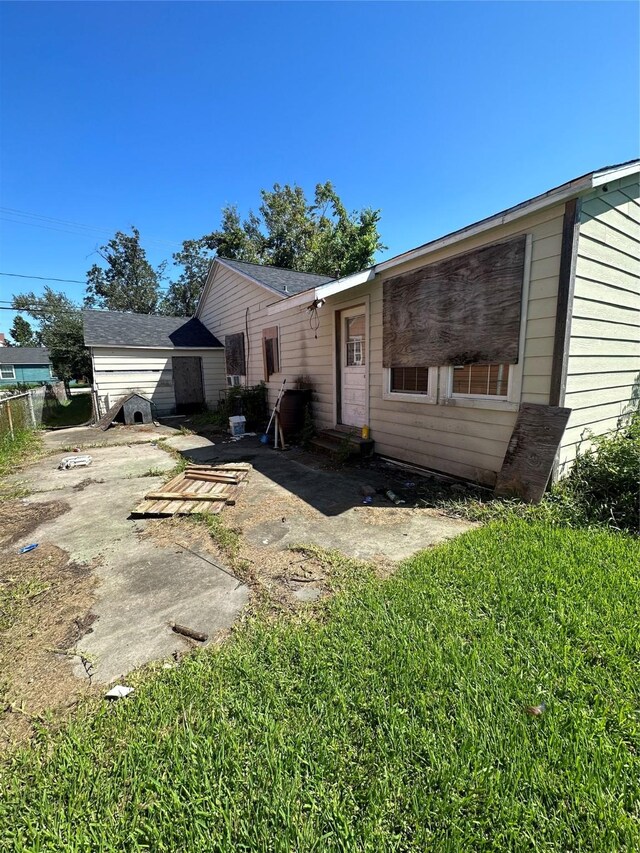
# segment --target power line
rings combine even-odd
[[[40,276],[35,275],[19,274],[4,272],[0,272],[0,276],[18,277],[24,279],[33,279],[37,280],[79,284],[87,286],[88,282],[85,280],[73,280],[61,278]],[[159,291],[169,291],[170,286],[160,284],[156,285]]]
[[[96,226],[59,219],[40,214],[20,210],[13,208],[0,206],[0,211],[10,217],[21,217],[17,219],[0,215],[0,219],[17,224],[25,224],[65,233],[74,234],[80,236],[89,232],[114,233],[115,229],[102,226]],[[145,242],[156,246],[178,248],[182,245],[176,242],[147,236]],[[56,226],[68,226],[77,230],[70,231],[66,228],[54,227]],[[30,222],[26,219],[40,220],[37,222]]]
[[[13,277],[17,277],[27,279],[34,279],[50,281],[73,283],[82,284],[86,285],[88,283],[86,281],[65,279],[61,278],[47,277],[35,275],[17,274],[14,273],[0,272],[0,275]]]

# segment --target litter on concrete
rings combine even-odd
[[[85,454],[79,454],[81,455],[63,457],[58,466],[59,469],[63,470],[67,470],[79,467],[86,467],[92,464],[93,459],[91,455]]]
[[[176,623],[171,623],[171,627],[174,632],[182,635],[199,642],[205,642],[208,638],[208,634],[204,633]]]
[[[22,547],[19,552],[21,554],[29,552],[37,548],[38,547],[38,543],[34,543],[36,544],[32,544]]]
[[[252,468],[251,464],[238,462],[221,465],[189,465],[184,472],[178,475],[162,487],[146,494],[143,501],[133,510],[133,517],[148,516],[163,516],[197,514],[219,514],[225,506],[235,504],[239,491],[246,483],[246,479]]]
[[[106,693],[104,698],[110,700],[115,700],[126,697],[131,694],[134,690],[134,688],[128,686],[122,685],[116,685]]]

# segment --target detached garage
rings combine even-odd
[[[156,415],[194,412],[204,407],[216,408],[221,390],[227,385],[223,346],[198,319],[91,310],[83,311],[85,344],[91,351],[98,416],[102,416],[118,399],[131,393],[138,393],[151,401]]]

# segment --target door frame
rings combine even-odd
[[[365,410],[365,423],[370,424],[370,296],[366,294],[355,300],[342,302],[335,306],[333,310],[333,337],[332,354],[334,383],[333,396],[333,423],[337,426],[342,426],[341,399],[342,329],[342,312],[362,307],[365,315]]]
[[[172,387],[174,399],[174,408],[178,414],[178,406],[191,406],[191,404],[178,403],[176,392],[174,366],[174,359],[178,358],[197,358],[199,362],[200,384],[202,391],[202,404],[192,404],[195,405],[202,405],[202,411],[206,406],[206,390],[204,378],[204,370],[203,355],[186,354],[186,353],[178,356],[172,355],[171,358],[172,382]]]

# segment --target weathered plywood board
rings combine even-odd
[[[246,375],[246,367],[244,333],[239,333],[225,336],[225,353],[227,374],[243,376]]]
[[[252,466],[246,462],[228,466],[223,465],[217,466],[197,466],[196,471],[190,467],[162,487],[146,494],[143,501],[131,512],[134,517],[145,516],[166,516],[199,513],[217,514],[228,504],[234,504]],[[215,481],[210,477],[227,472],[233,472],[234,482],[228,483]]]
[[[566,425],[572,410],[568,408],[526,403],[521,405],[517,420],[495,485],[495,495],[499,497],[516,496],[530,502],[538,502],[543,497]]]
[[[526,237],[522,235],[408,272],[385,281],[383,288],[383,366],[388,367],[411,367],[453,365],[472,363],[517,363]]]
[[[174,392],[177,407],[198,405],[204,403],[204,392],[201,357],[194,356],[173,356],[172,361]]]

